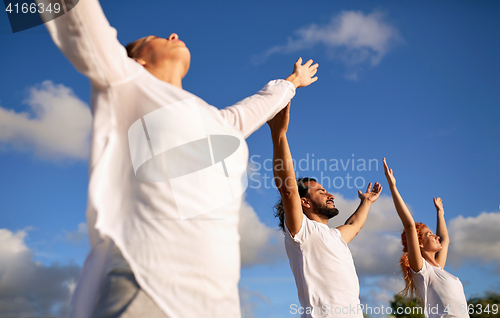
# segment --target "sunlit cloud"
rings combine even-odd
[[[74,159],[88,159],[92,118],[90,110],[87,104],[74,95],[71,89],[61,84],[54,84],[50,81],[45,81],[29,89],[29,97],[23,102],[28,105],[31,111],[19,113],[0,106],[0,146],[5,149],[11,149],[32,151],[38,156],[45,159],[58,160],[67,158]]]
[[[60,265],[46,266],[33,261],[33,252],[26,246],[25,241],[27,230],[12,232],[6,229],[0,229],[0,317],[66,316],[69,312],[69,301],[76,284],[77,279],[80,272],[80,267],[76,265]]]
[[[321,44],[327,56],[331,59],[342,61],[349,69],[345,76],[348,80],[358,80],[357,70],[359,66],[366,65],[374,66],[379,64],[382,59],[394,45],[402,40],[399,31],[386,20],[386,16],[382,12],[376,11],[368,14],[358,11],[342,11],[341,13],[333,17],[327,25],[310,24],[295,31],[293,36],[288,38],[287,43],[270,48],[263,53],[253,57],[254,64],[262,64],[270,57],[276,54],[287,54],[313,48]]]
[[[283,234],[275,228],[270,228],[259,220],[258,216],[252,207],[244,201],[240,213],[239,231],[240,235],[241,261],[242,267],[248,267],[263,264],[272,264],[278,261],[286,260],[286,256],[284,248],[284,241]]]
[[[497,269],[500,270],[500,237],[499,233],[500,223],[500,212],[496,212],[488,213],[484,212],[474,217],[467,217],[459,216],[449,221],[450,249],[448,258],[454,266],[460,266],[464,261],[471,260],[482,263],[488,263],[492,262],[496,264]]]

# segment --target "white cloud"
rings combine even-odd
[[[354,66],[367,63],[373,66],[377,65],[386,54],[393,44],[401,40],[398,30],[387,22],[383,13],[375,11],[366,15],[358,11],[344,11],[331,19],[330,23],[320,26],[313,24],[303,27],[295,31],[295,36],[288,38],[287,44],[273,47],[269,49],[261,55],[254,58],[254,62],[261,63],[271,56],[278,53],[290,53],[306,49],[310,49],[321,43],[327,49],[327,53],[331,58],[341,60],[348,66]],[[350,79],[357,79],[357,73],[352,71],[345,76]]]
[[[13,147],[17,149],[29,149],[39,156],[48,159],[59,159],[63,158],[86,159],[89,153],[90,134],[92,119],[88,105],[76,97],[71,89],[61,84],[56,85],[49,81],[45,81],[41,84],[30,88],[28,98],[24,101],[30,108],[34,115],[33,117],[28,113],[20,113],[0,107],[0,145]]]
[[[14,233],[6,229],[0,229],[0,317],[54,316],[67,316],[70,297],[81,269],[75,265],[69,265],[61,266],[55,265],[47,267],[33,261],[33,253],[25,244],[26,230],[19,231]]]
[[[360,300],[362,304],[372,307],[372,314],[374,307],[379,307],[383,306],[386,307],[390,306],[390,302],[394,299],[394,295],[400,292],[404,287],[404,281],[401,277],[382,275],[384,276],[377,276],[365,277],[361,279],[361,289]],[[385,316],[386,311],[384,309],[384,315],[369,315],[372,316],[380,317]],[[365,309],[365,313],[371,314],[369,309]]]
[[[247,267],[262,264],[271,264],[277,261],[286,259],[283,240],[283,233],[267,226],[261,222],[252,207],[244,200],[241,210],[240,208],[240,222],[239,226],[241,255],[241,261],[242,267]]]
[[[252,318],[257,317],[255,312],[258,307],[260,307],[272,304],[270,298],[257,291],[251,290],[246,286],[239,287],[240,302],[240,306],[242,314],[242,318]]]
[[[66,235],[66,240],[67,240],[75,244],[79,244],[80,243],[88,238],[88,233],[87,226],[85,222],[82,222],[78,224],[78,229],[72,232],[64,231]]]
[[[488,213],[484,212],[474,217],[467,217],[459,216],[449,221],[450,249],[448,259],[455,265],[460,265],[463,261],[470,260],[480,261],[484,263],[493,262],[497,263],[498,268],[500,268],[500,237],[499,233],[500,225],[500,212]]]
[[[381,195],[377,201],[372,205],[366,222],[364,226],[356,237],[349,243],[349,247],[352,252],[357,271],[359,276],[368,275],[388,274],[392,276],[393,270],[398,270],[399,259],[402,253],[402,248],[400,236],[402,228],[401,222],[395,210],[392,198],[387,195]],[[359,199],[347,199],[339,194],[335,194],[335,204],[339,208],[340,214],[329,221],[329,226],[336,227],[343,224],[356,209],[359,205]]]

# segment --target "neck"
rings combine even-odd
[[[305,214],[309,219],[317,222],[320,223],[327,225],[329,219],[323,216],[318,215],[314,213],[307,211]]]
[[[176,62],[175,64],[169,63],[163,63],[163,65],[154,65],[150,66],[146,65],[145,67],[149,72],[160,80],[171,84],[182,89],[182,80],[185,74],[185,67]]]
[[[435,256],[436,252],[432,252],[421,250],[422,257],[430,264],[436,267],[439,265],[435,259]]]

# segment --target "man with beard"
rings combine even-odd
[[[280,226],[285,234],[285,245],[291,268],[297,285],[300,308],[295,304],[290,305],[290,313],[295,314],[299,313],[303,317],[340,317],[359,318],[363,317],[359,299],[359,283],[351,253],[347,245],[357,234],[365,223],[371,204],[375,202],[381,193],[382,188],[379,183],[369,184],[365,194],[358,190],[358,194],[361,201],[359,207],[347,220],[344,225],[334,228],[328,227],[328,220],[339,213],[334,204],[334,196],[326,191],[315,179],[307,178],[295,179],[291,153],[288,144],[286,135],[289,119],[290,104],[268,122],[271,129],[274,150],[273,167],[276,185],[281,195],[281,200],[276,206],[276,215],[280,220]]]

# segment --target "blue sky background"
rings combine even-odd
[[[292,103],[289,139],[293,156],[297,161],[308,158],[344,161],[377,159],[379,166],[369,171],[348,170],[333,171],[302,169],[299,174],[345,179],[347,175],[368,182],[380,181],[384,187],[383,195],[374,206],[361,235],[350,244],[360,277],[362,302],[387,306],[388,297],[399,291],[401,282],[396,279],[400,243],[397,238],[401,229],[383,172],[381,159],[384,155],[395,172],[401,194],[414,213],[415,218],[435,228],[435,212],[431,198],[438,196],[443,198],[452,244],[446,269],[462,279],[467,297],[489,290],[500,292],[500,212],[499,121],[500,113],[500,3],[496,1],[334,1],[250,1],[245,3],[192,1],[100,1],[110,24],[117,29],[120,42],[124,44],[150,34],[166,37],[175,31],[191,50],[192,60],[190,70],[183,83],[184,88],[220,108],[230,105],[256,92],[270,80],[288,76],[298,56],[319,62],[318,81],[309,87],[299,89]],[[0,313],[6,313],[8,301],[18,296],[17,313],[63,315],[74,274],[83,263],[89,250],[84,226],[88,177],[88,161],[85,155],[70,153],[39,153],[40,138],[21,131],[7,115],[27,113],[31,123],[44,120],[25,102],[30,96],[30,88],[48,89],[40,84],[46,80],[74,91],[73,99],[89,104],[90,85],[85,77],[77,73],[52,42],[44,26],[12,34],[5,11],[0,14],[0,108],[0,237],[4,262],[0,261]],[[273,173],[258,165],[273,156],[269,128],[263,127],[247,139],[253,163],[249,167],[251,180],[247,191],[245,212],[259,216],[243,227],[242,248],[250,251],[242,269],[240,282],[243,312],[246,317],[294,317],[289,312],[290,303],[298,303],[295,285],[271,208],[277,198],[277,190],[262,184]],[[342,29],[341,16],[360,17],[355,27],[373,20],[380,29],[367,27],[374,34],[354,36],[361,42],[306,40],[295,31],[315,25],[317,33],[338,35]],[[46,271],[58,276],[46,290],[31,285],[22,277],[8,284],[4,280],[12,263],[30,267],[34,279]],[[330,225],[341,224],[357,206],[356,189],[338,183],[327,188],[334,194],[341,213]],[[254,226],[258,228],[263,244],[252,245]],[[386,40],[367,42],[380,32],[386,34]],[[86,120],[75,116],[66,120]]]

